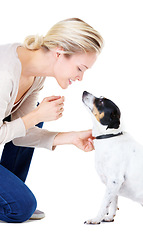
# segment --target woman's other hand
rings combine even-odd
[[[77,132],[76,131],[75,136],[73,140],[73,144],[80,149],[86,152],[88,152],[94,150],[94,145],[93,140],[95,139],[92,135],[92,130],[88,130],[86,131]]]
[[[95,139],[92,135],[92,130],[86,130],[88,131],[71,132],[62,132],[57,134],[54,140],[53,147],[54,147],[58,145],[68,144],[72,144],[76,146],[78,148],[86,152],[88,152],[94,150],[94,146],[93,141]]]
[[[40,122],[46,122],[56,120],[62,117],[62,114],[64,110],[63,108],[64,106],[64,97],[58,96],[52,96],[50,97],[44,98],[42,102],[38,105],[38,107],[28,114],[22,117],[23,123],[24,121],[25,129],[27,130],[32,127],[39,123]]]
[[[50,96],[52,97],[47,97],[43,99],[43,100],[39,105],[36,110],[38,115],[38,122],[46,122],[56,120],[62,117],[62,114],[64,110],[64,97],[56,96]]]

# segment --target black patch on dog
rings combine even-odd
[[[120,124],[120,118],[121,114],[119,108],[110,100],[102,97],[100,98],[95,98],[94,103],[97,108],[99,112],[99,113],[103,113],[104,111],[104,117],[100,119],[100,123],[103,125],[107,125],[107,129],[110,128],[118,129]]]

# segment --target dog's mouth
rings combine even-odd
[[[92,111],[93,107],[93,102],[95,99],[95,97],[93,95],[86,91],[84,91],[82,96],[82,100],[85,105]]]
[[[89,99],[92,95],[93,96],[92,94],[86,91],[84,91],[82,96],[82,100],[85,101],[85,99]]]

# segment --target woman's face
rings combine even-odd
[[[62,89],[66,89],[69,85],[73,84],[76,80],[81,81],[83,77],[84,73],[87,69],[91,68],[97,58],[97,53],[86,53],[76,54],[67,57],[66,55],[60,52],[59,54],[58,50],[56,54],[56,59],[54,67],[54,76],[61,87]]]

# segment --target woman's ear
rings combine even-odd
[[[55,51],[56,57],[57,58],[61,57],[64,53],[64,49],[61,47],[56,47]]]

